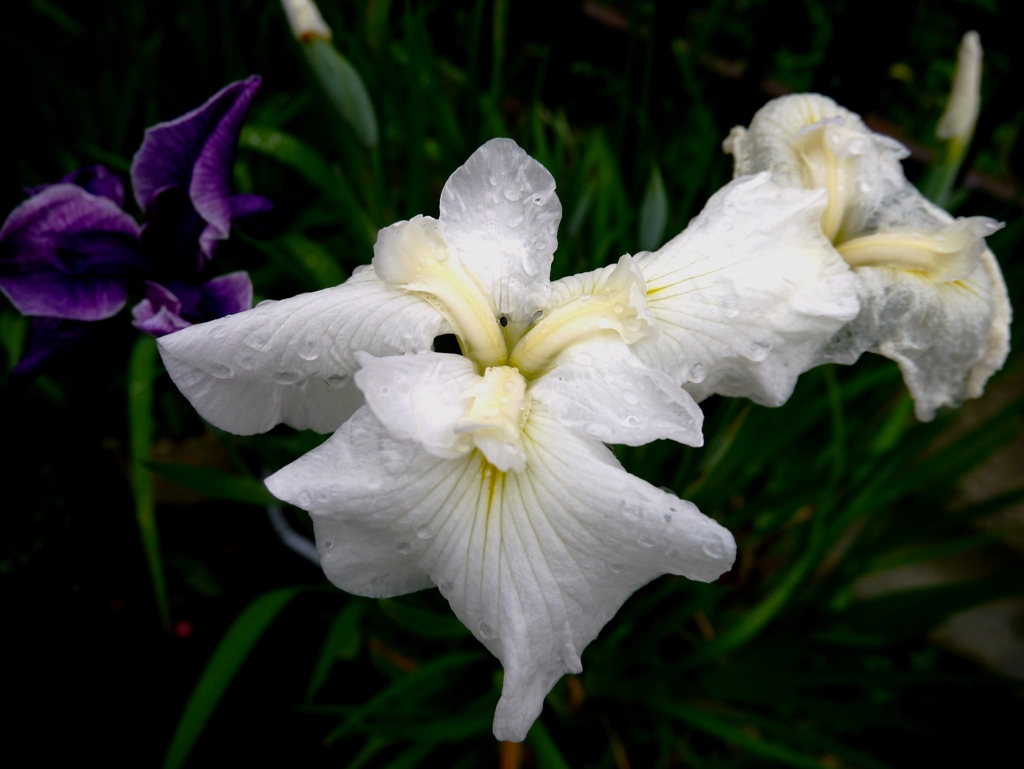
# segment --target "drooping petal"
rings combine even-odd
[[[565,354],[558,365],[534,383],[530,390],[531,398],[542,403],[563,425],[605,443],[638,446],[664,437],[691,446],[703,446],[702,426],[703,414],[691,396],[665,372],[644,366],[622,341],[603,340],[574,348]]]
[[[19,311],[26,315],[93,321],[109,317],[119,311],[126,301],[129,281],[148,267],[139,250],[139,231],[135,221],[107,198],[91,194],[79,186],[64,183],[51,186],[28,200],[11,213],[0,230],[0,287]]]
[[[780,187],[765,174],[735,180],[715,194],[687,229],[656,252],[636,255],[647,283],[647,302],[659,333],[655,341],[641,340],[632,345],[635,352],[649,365],[673,376],[698,402],[712,394],[746,397],[764,405],[781,405],[790,396],[799,374],[820,362],[820,354],[834,332],[858,313],[855,285],[848,267],[823,237],[818,222],[825,201],[822,193]],[[589,275],[562,280],[552,293],[588,290]]]
[[[451,332],[442,316],[423,299],[383,284],[371,269],[363,269],[340,286],[275,302],[262,303],[253,310],[189,328],[160,339],[161,353],[171,377],[201,415],[216,426],[240,435],[264,432],[281,422],[297,428],[329,432],[337,428],[362,400],[350,377],[359,368],[354,353],[361,350],[380,356],[429,350],[435,336]]]
[[[711,582],[731,566],[736,550],[731,534],[691,505],[626,473],[602,444],[567,431],[543,404],[536,403],[523,432],[528,459],[523,472],[497,473],[477,451],[458,459],[442,459],[424,451],[412,441],[395,441],[367,408],[359,411],[322,445],[266,480],[274,495],[311,512],[324,571],[337,586],[354,593],[382,598],[437,584],[459,618],[505,667],[503,690],[495,716],[494,733],[500,739],[521,741],[542,709],[544,697],[563,673],[581,671],[580,654],[631,593],[658,575],[671,573]]]
[[[969,276],[960,280],[937,283],[921,273],[884,267],[861,267],[855,271],[862,310],[856,319],[838,333],[826,353],[826,358],[845,365],[855,362],[863,351],[885,355],[899,364],[904,380],[914,399],[916,415],[922,421],[930,421],[940,406],[958,406],[964,398],[980,396],[987,378],[1002,366],[1008,351],[1009,305],[1001,275],[990,251],[986,251],[978,268]]]
[[[451,246],[456,250],[463,265],[470,269],[491,296],[500,315],[505,316],[510,324],[525,324],[543,300],[557,243],[557,230],[562,211],[551,174],[511,139],[493,139],[482,146],[449,178],[442,192],[440,203],[440,218]]]
[[[70,183],[81,187],[92,194],[107,198],[123,209],[125,198],[125,192],[123,183],[119,175],[112,172],[104,166],[99,164],[77,169],[65,175],[58,183]],[[55,185],[48,184],[26,189],[27,195],[35,195]]]

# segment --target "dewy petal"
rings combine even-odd
[[[525,326],[533,313],[543,302],[557,240],[557,230],[562,211],[551,174],[510,139],[494,139],[481,146],[449,179],[440,196],[440,218],[450,243],[465,266],[470,269],[493,298],[498,313],[507,318],[511,327]]]
[[[703,446],[702,428],[703,414],[691,396],[664,372],[644,366],[621,340],[602,340],[575,348],[565,354],[557,366],[534,383],[530,390],[531,398],[544,404],[562,424],[590,437],[609,444],[643,445],[654,440],[666,438],[691,446]]]
[[[490,367],[480,377],[471,361],[463,356],[433,353],[375,358],[366,353],[356,353],[362,368],[356,375],[356,381],[373,413],[396,440],[413,441],[429,453],[444,458],[460,457],[477,447],[499,471],[522,470],[526,460],[521,438],[522,426],[528,413],[525,380],[519,372],[508,366]]]
[[[338,587],[362,595],[384,597],[437,584],[457,615],[505,667],[503,689],[493,724],[497,739],[521,741],[542,709],[544,697],[563,673],[581,671],[580,654],[631,593],[661,573],[679,574],[701,581],[713,581],[732,565],[736,546],[730,533],[689,504],[626,473],[604,445],[566,430],[542,403],[532,410],[523,435],[528,460],[524,472],[497,473],[477,451],[457,459],[440,459],[411,442],[394,440],[368,409],[361,410],[324,444],[266,480],[273,494],[312,513],[323,570]]]
[[[370,409],[395,440],[415,442],[432,455],[444,458],[453,458],[465,455],[473,446],[455,428],[466,412],[466,404],[462,394],[478,380],[472,361],[461,355],[430,353],[376,358],[367,353],[360,352],[355,355],[362,368],[355,374],[355,379]]]
[[[26,201],[11,213],[0,230],[0,287],[22,314],[88,321],[111,317],[125,305],[129,280],[147,267],[139,251],[139,232],[135,221],[107,198],[93,195],[73,183],[54,184]]]
[[[917,222],[907,220],[903,213],[914,205],[906,198],[916,192],[904,176],[900,160],[910,154],[899,142],[871,131],[858,116],[826,97],[816,94],[794,94],[770,101],[755,114],[749,129],[734,128],[722,146],[734,156],[734,177],[770,172],[774,182],[786,187],[827,189],[829,197],[822,214],[822,229],[830,239],[842,239],[884,226],[885,218],[903,218],[902,226],[915,227]]]
[[[964,398],[979,398],[989,377],[1003,366],[1009,351],[1009,328],[1012,312],[1003,276],[993,253],[985,248],[971,274],[955,280],[939,281],[926,272],[886,267],[865,266],[854,269],[862,312],[836,334],[822,357],[826,360],[847,365],[854,363],[864,351],[881,354],[897,362],[915,402],[916,416],[922,421],[931,421],[938,407],[959,405]],[[920,211],[931,216],[932,228],[956,223],[947,212],[922,199]]]
[[[567,349],[601,339],[622,340],[629,344],[658,336],[654,320],[647,303],[647,289],[644,276],[638,263],[628,255],[623,255],[615,265],[610,265],[589,275],[586,280],[586,292],[575,293],[558,290],[550,294],[550,304],[514,347],[509,357],[510,363],[532,378],[543,375]],[[582,284],[570,278],[563,286]]]
[[[636,255],[647,282],[647,302],[659,332],[658,339],[637,341],[632,348],[649,365],[675,377],[698,402],[712,394],[749,398],[764,405],[776,406],[786,402],[800,373],[821,362],[820,354],[832,335],[858,312],[855,284],[847,266],[823,237],[818,223],[824,203],[824,193],[783,188],[763,174],[735,180],[714,195],[688,228],[656,252]],[[564,281],[568,288],[586,280],[586,275]]]
[[[292,427],[328,432],[335,430],[363,400],[350,377],[359,368],[354,353],[361,350],[380,356],[429,350],[435,336],[451,332],[445,319],[420,297],[384,285],[368,267],[339,286],[277,302],[262,303],[253,310],[195,326],[160,339],[160,350],[169,374],[200,415],[218,427],[239,434],[263,433],[282,421]]]

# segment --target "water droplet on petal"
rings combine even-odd
[[[702,551],[708,556],[715,559],[719,559],[725,556],[727,551],[724,543],[720,537],[715,536],[706,540],[702,543]]]
[[[614,574],[620,574],[624,572],[626,567],[621,564],[609,564],[608,567],[610,571]]]
[[[271,299],[264,299],[255,305],[256,309],[257,308],[268,306],[277,303],[277,300]]]
[[[323,542],[323,547],[326,551],[327,550],[331,549],[333,547],[333,543],[331,540],[327,540]]]
[[[404,541],[400,541],[396,543],[396,549],[401,555],[406,555],[411,552],[411,546],[408,542]]]
[[[319,337],[311,336],[305,339],[300,343],[298,351],[300,356],[305,360],[310,361],[317,359],[320,354],[320,341]]]
[[[597,324],[600,328],[605,329],[610,328],[612,324],[611,320],[603,316],[598,319]]]
[[[299,506],[303,508],[307,508],[311,503],[311,497],[309,493],[305,491],[299,493],[297,497],[297,502]]]
[[[747,356],[751,361],[758,362],[765,360],[770,350],[770,344],[763,341],[754,341],[748,351]]]
[[[653,538],[644,536],[638,539],[638,544],[642,547],[646,548],[650,548],[654,546],[654,542]]]
[[[705,364],[698,361],[691,366],[688,377],[691,382],[696,383],[701,383],[706,378],[707,370]]]
[[[227,365],[219,363],[214,363],[209,365],[208,372],[215,377],[221,379],[226,379],[232,377],[233,371],[231,367]]]
[[[386,386],[382,386],[380,389],[380,393],[383,395],[388,395],[390,392],[390,388]]]
[[[630,415],[626,420],[628,425],[634,427],[640,423],[638,418],[634,416]]]
[[[494,629],[485,622],[481,622],[479,626],[479,633],[481,637],[487,639],[494,638],[495,636]]]
[[[417,531],[417,537],[421,539],[428,539],[434,536],[433,531],[432,531],[429,526],[421,526]]]
[[[670,523],[672,519],[672,515],[668,513],[663,514],[663,518],[666,523]]]
[[[329,387],[334,388],[340,388],[344,386],[348,383],[350,376],[341,374],[337,375],[332,375],[326,378],[325,380]]]
[[[274,373],[271,378],[276,383],[284,385],[291,385],[303,379],[303,375],[301,371],[292,369],[290,370],[281,370]]]
[[[211,338],[216,339],[222,339],[227,335],[229,331],[227,323],[222,322],[222,323],[215,325],[210,331]]]

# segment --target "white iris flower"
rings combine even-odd
[[[170,376],[203,416],[222,429],[251,435],[279,424],[336,433],[322,445],[266,480],[273,494],[310,512],[323,568],[333,583],[350,592],[378,598],[437,586],[467,627],[502,663],[506,673],[493,727],[497,738],[521,741],[540,712],[544,697],[563,673],[581,671],[580,653],[632,592],[663,572],[709,582],[731,567],[736,551],[731,534],[690,504],[625,472],[604,443],[640,445],[661,437],[700,446],[702,412],[666,371],[646,367],[629,347],[657,337],[643,272],[630,256],[585,278],[585,288],[548,282],[561,210],[552,176],[509,139],[485,143],[448,181],[442,193],[440,221],[420,216],[381,230],[372,264],[338,287],[274,303],[161,338],[160,348]],[[435,336],[454,332],[464,355],[431,353]]]
[[[1008,353],[1011,310],[999,265],[983,239],[1002,226],[987,217],[954,218],[922,196],[905,177],[899,160],[909,154],[900,143],[869,130],[859,117],[822,95],[804,94],[777,98],[758,111],[748,129],[735,127],[723,147],[734,156],[737,176],[765,171],[784,187],[827,190],[827,204],[820,216],[820,228],[854,272],[862,312],[834,338],[823,359],[850,365],[866,350],[895,360],[914,399],[918,418],[929,421],[941,405],[956,405],[964,398],[979,398],[989,377],[1002,367]]]

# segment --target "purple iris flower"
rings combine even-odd
[[[156,337],[201,322],[250,308],[253,288],[245,271],[209,279],[203,274],[219,242],[228,238],[233,223],[256,223],[274,207],[267,199],[257,195],[231,193],[230,181],[240,129],[261,81],[254,76],[227,86],[198,108],[178,118],[149,128],[130,168],[134,197],[144,215],[142,227],[122,209],[126,195],[122,179],[101,165],[74,170],[58,182],[29,189],[30,198],[12,212],[0,230],[0,288],[20,312],[34,318],[26,352],[15,373],[29,373],[52,355],[84,337],[88,323],[113,316],[125,306],[130,290],[145,281],[145,298],[132,309],[134,326]]]

